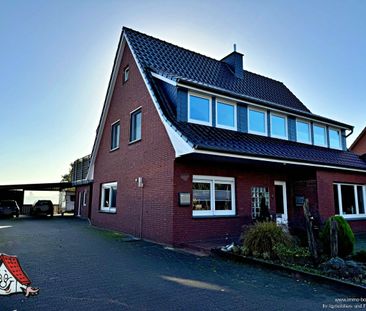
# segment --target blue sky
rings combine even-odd
[[[366,18],[366,1],[359,0],[345,1],[188,1],[85,1],[34,1],[0,0],[0,36],[1,40],[0,59],[0,133],[1,137],[0,154],[0,184],[31,182],[51,182],[60,180],[72,161],[91,152],[93,143],[122,26],[129,27],[215,58],[220,59],[232,51],[233,42],[237,44],[237,51],[244,53],[244,65],[246,69],[284,82],[311,111],[355,126],[355,132],[349,139],[350,144],[366,124],[365,104],[366,96]]]

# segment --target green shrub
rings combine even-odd
[[[308,248],[306,247],[300,247],[296,245],[291,246],[287,246],[282,244],[278,244],[274,246],[273,250],[275,255],[279,258],[281,262],[286,263],[290,263],[295,264],[297,263],[304,264],[310,261],[311,259],[311,255]]]
[[[348,256],[348,255],[352,254],[354,247],[355,242],[355,238],[352,230],[347,221],[341,216],[331,216],[326,222],[324,226],[320,236],[323,243],[323,249],[326,254],[330,254],[330,225],[331,221],[335,220],[338,224],[338,255],[343,258]]]
[[[356,253],[356,254],[352,256],[352,258],[353,260],[361,262],[366,263],[366,250],[361,250],[357,252]]]
[[[273,250],[276,245],[280,244],[289,246],[293,243],[289,234],[283,231],[283,229],[273,222],[258,222],[250,227],[244,234],[244,249],[247,251],[248,255],[252,255],[256,257],[261,257],[267,259],[271,258],[275,258],[276,256]]]

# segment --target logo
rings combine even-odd
[[[34,288],[30,286],[31,282],[30,280],[21,267],[17,257],[3,254],[0,254],[0,295],[8,295],[22,293],[27,297],[37,295],[39,292],[39,288]]]

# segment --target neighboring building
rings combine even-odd
[[[76,160],[72,165],[72,184],[75,188],[74,207],[74,214],[79,217],[86,218],[90,218],[91,199],[92,191],[92,181],[86,179],[89,168],[91,155],[88,155],[84,157]]]
[[[366,161],[346,149],[346,135],[352,131],[352,126],[314,114],[281,82],[243,70],[243,55],[234,51],[219,61],[124,27],[123,29],[91,157],[88,175],[83,181],[93,181],[90,216],[93,225],[117,230],[157,242],[179,245],[193,241],[219,238],[239,235],[242,225],[250,223],[258,216],[263,196],[273,218],[294,228],[303,224],[302,203],[305,197],[309,199],[311,211],[323,221],[333,214],[341,214],[348,219],[355,230],[366,230]]]
[[[59,202],[58,213],[64,215],[64,213],[74,213],[75,209],[75,190],[69,189],[62,189],[64,190],[60,191],[59,198]]]
[[[351,151],[359,155],[366,155],[366,127],[365,127],[358,137],[355,140],[352,144],[350,148]]]

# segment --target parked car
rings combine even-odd
[[[49,215],[52,217],[54,212],[54,208],[53,204],[51,200],[37,200],[33,205],[30,211],[30,213],[32,216],[41,215]]]
[[[4,200],[0,201],[0,215],[10,216],[14,216],[19,217],[20,211],[20,209],[16,201],[14,200]]]

